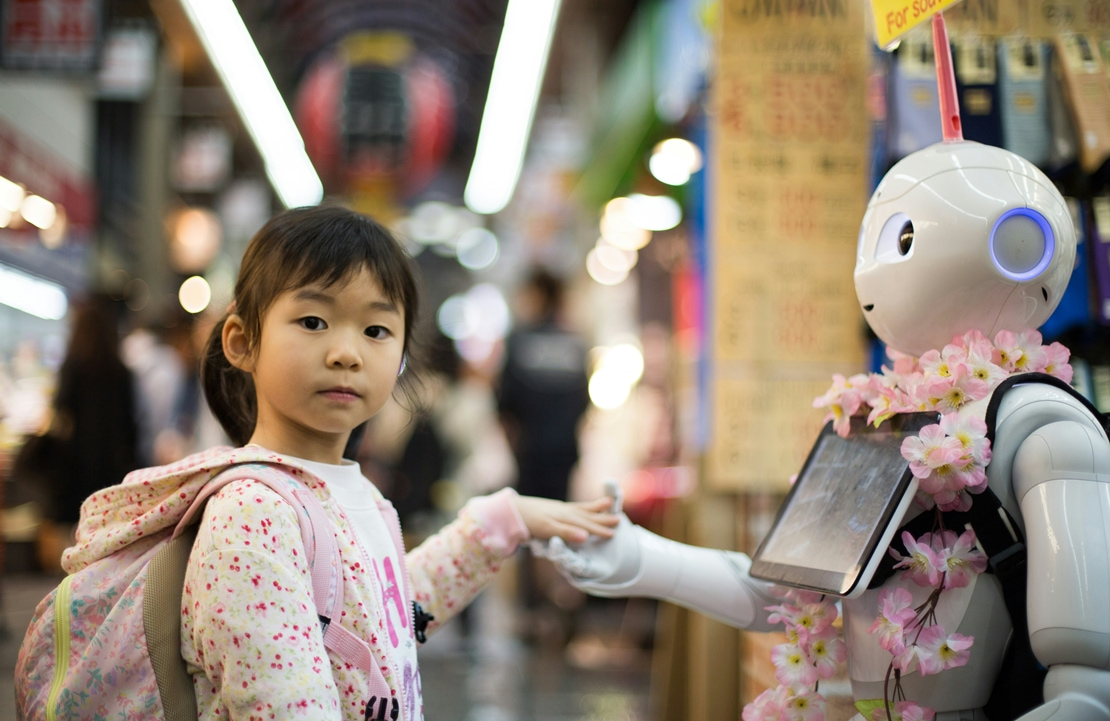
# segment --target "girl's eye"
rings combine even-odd
[[[326,328],[326,323],[321,319],[317,317],[311,317],[300,318],[299,323],[306,329],[312,331],[321,330]]]
[[[365,331],[366,336],[373,339],[383,339],[389,337],[390,331],[386,328],[382,326],[370,326]]]

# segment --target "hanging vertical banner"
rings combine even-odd
[[[97,69],[101,29],[101,0],[6,0],[0,4],[0,57],[4,68],[87,73]]]
[[[822,413],[812,408],[812,400],[828,388],[832,373],[854,373],[864,369],[863,324],[852,280],[856,242],[868,195],[868,122],[865,97],[868,69],[868,40],[865,30],[865,0],[819,0],[812,2],[765,0],[724,0],[721,43],[714,86],[714,168],[710,221],[709,297],[710,301],[710,441],[706,459],[706,483],[718,490],[781,489],[801,465],[822,424]]]

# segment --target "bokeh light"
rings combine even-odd
[[[657,231],[667,230],[676,226],[682,221],[682,215],[681,206],[672,198],[668,196],[652,196],[641,194],[633,194],[628,197],[630,204],[627,211],[630,221],[637,226],[646,230]]]
[[[610,244],[618,248],[626,250],[638,250],[646,246],[651,239],[651,232],[633,223],[630,213],[632,204],[629,198],[619,197],[611,200],[607,203],[603,212],[600,223],[601,236]]]
[[[212,295],[210,285],[202,276],[192,276],[184,281],[179,288],[178,299],[183,309],[192,314],[198,314],[205,310],[211,301]]]
[[[702,167],[703,161],[701,152],[692,142],[679,138],[670,138],[659,143],[655,146],[649,159],[649,169],[653,176],[662,182],[674,186],[682,185],[689,181],[691,175]]]
[[[629,273],[628,270],[620,271],[615,270],[607,266],[598,255],[598,248],[596,247],[588,252],[586,258],[586,269],[591,278],[602,285],[616,285],[627,279]]]
[[[499,243],[497,237],[490,231],[484,228],[478,227],[466,231],[460,236],[456,245],[456,255],[460,264],[470,270],[481,270],[489,267],[496,261],[499,255]]]

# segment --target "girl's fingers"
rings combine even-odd
[[[580,502],[572,504],[584,509],[596,512],[605,512],[610,506],[612,500],[607,497],[601,497],[590,501]]]
[[[582,543],[588,539],[588,533],[586,529],[565,523],[556,521],[553,524],[553,536],[558,536],[567,542],[574,543]]]

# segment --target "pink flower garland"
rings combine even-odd
[[[774,647],[771,656],[780,685],[764,692],[743,709],[742,721],[823,721],[825,714],[825,700],[817,691],[818,680],[831,678],[836,673],[836,667],[846,659],[846,646],[833,624],[839,614],[834,601],[816,593],[798,590],[788,590],[782,604],[766,608],[772,612],[768,619],[772,623],[785,623],[788,642]]]
[[[1070,383],[1073,373],[1068,349],[1059,343],[1043,346],[1041,333],[1030,329],[1019,334],[1002,330],[992,342],[976,330],[957,337],[941,351],[930,351],[918,358],[887,350],[894,368],[884,366],[880,374],[834,375],[832,387],[812,405],[826,409],[838,435],[848,436],[851,418],[869,406],[868,422],[877,425],[899,413],[938,411],[941,422],[924,428],[918,436],[906,438],[900,449],[919,485],[916,501],[937,514],[933,531],[915,539],[907,532],[901,534],[908,556],[890,550],[905,578],[933,590],[925,602],[913,608],[911,594],[903,588],[883,589],[879,596],[879,615],[869,629],[892,656],[882,699],[856,702],[857,708],[873,721],[932,721],[935,712],[906,699],[899,679],[915,665],[923,676],[966,665],[974,638],[947,632],[936,620],[936,607],[944,590],[969,586],[973,575],[985,571],[988,558],[975,548],[977,539],[970,529],[959,535],[944,528],[941,511],[967,511],[971,505],[971,495],[985,490],[991,453],[985,422],[977,417],[961,417],[958,411],[968,403],[988,397],[1002,380],[1015,373],[1044,372]],[[763,693],[743,710],[743,721],[824,721],[825,700],[817,691],[818,679],[830,678],[846,656],[846,648],[832,624],[838,614],[833,601],[809,592],[788,591],[783,605],[769,607],[771,623],[784,622],[789,642],[775,647],[771,655],[780,685]]]

